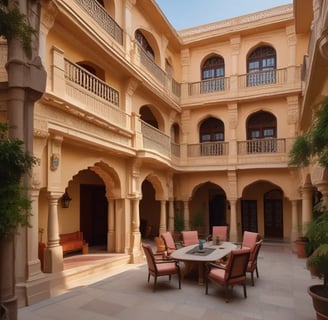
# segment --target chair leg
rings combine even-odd
[[[179,266],[178,269],[178,273],[179,285],[179,289],[181,289],[181,272]]]
[[[157,283],[157,276],[155,276],[154,279],[153,292],[155,292]]]
[[[150,280],[150,273],[148,273],[148,284]]]
[[[252,271],[251,274],[251,278],[252,286],[254,286],[254,273],[253,275],[254,271]]]
[[[208,279],[206,276],[205,283],[205,293],[207,296],[208,292]]]
[[[246,280],[243,284],[244,296],[245,300],[247,297],[246,284]]]
[[[256,273],[258,279],[259,277],[259,275],[257,265],[255,271],[256,269]]]

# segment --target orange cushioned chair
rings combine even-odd
[[[219,237],[220,241],[228,241],[228,226],[213,226],[212,229],[212,237],[211,237],[214,242],[215,242],[217,236]]]
[[[172,235],[171,232],[168,231],[163,233],[162,232],[161,236],[163,240],[165,245],[165,249],[168,256],[170,256],[173,251],[177,250],[177,247]]]
[[[256,243],[254,250],[251,252],[250,257],[247,268],[247,273],[251,273],[251,276],[252,286],[254,286],[254,270],[256,273],[257,278],[259,278],[258,268],[257,261],[258,256],[263,240],[261,240],[257,242]]]
[[[244,231],[242,243],[241,248],[248,248],[252,251],[251,252],[254,250],[256,243],[259,239],[259,234],[255,232],[245,231]]]
[[[157,277],[162,276],[169,276],[169,280],[171,280],[171,276],[177,274],[179,279],[179,289],[181,289],[181,273],[179,265],[177,261],[171,260],[156,260],[150,245],[148,244],[142,243],[142,245],[144,252],[146,256],[148,267],[148,283],[150,280],[150,276],[154,276],[154,282],[153,291],[155,291],[157,282]]]
[[[192,230],[194,231],[181,231],[182,237],[183,246],[185,246],[194,245],[199,243],[198,231],[196,230]]]
[[[208,294],[208,284],[210,280],[216,283],[225,287],[226,302],[230,301],[229,287],[231,287],[231,292],[234,285],[238,284],[242,284],[244,289],[244,297],[247,298],[246,283],[246,270],[250,255],[250,249],[238,249],[232,251],[228,259],[228,261],[225,267],[219,265],[214,263],[210,263],[207,265],[208,269],[206,277],[206,286],[205,293]]]

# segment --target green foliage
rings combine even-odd
[[[6,124],[0,123],[0,238],[12,235],[18,226],[28,226],[29,217],[30,215],[31,203],[26,194],[26,190],[21,186],[21,178],[26,173],[37,163],[37,159],[23,150],[23,142],[17,139],[12,139],[8,138],[8,127]]]
[[[328,212],[325,208],[321,208],[321,214],[317,215],[307,226],[307,231],[306,235],[308,239],[308,248],[312,251],[307,261],[307,265],[316,267],[318,277],[323,279],[325,288],[328,293]]]
[[[199,211],[192,217],[191,224],[192,228],[197,230],[199,227],[203,227],[204,225],[204,214],[200,211]]]
[[[11,40],[16,36],[22,43],[23,48],[28,55],[31,51],[31,41],[32,35],[36,32],[30,25],[27,16],[23,14],[19,11],[18,7],[14,7],[10,9],[8,7],[8,0],[0,0],[0,36],[4,36],[7,40]]]
[[[174,230],[177,231],[183,231],[184,229],[184,220],[182,215],[177,213],[176,213],[174,217]]]
[[[328,98],[325,98],[319,110],[316,112],[313,124],[310,130],[306,133],[296,138],[296,139],[289,154],[289,164],[299,166],[308,166],[313,159],[323,166],[328,168]]]

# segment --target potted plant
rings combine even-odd
[[[184,222],[183,215],[177,212],[176,212],[174,216],[174,230],[173,237],[175,242],[181,242],[182,240],[181,231],[185,230],[184,229]]]
[[[8,125],[0,122],[0,216],[0,314],[4,318],[12,319],[16,318],[16,310],[15,285],[11,282],[15,279],[14,274],[15,249],[14,251],[14,237],[19,226],[29,226],[29,219],[31,206],[31,202],[28,197],[27,191],[22,184],[22,178],[38,160],[23,150],[23,142],[17,139],[12,139],[8,137]]]
[[[328,210],[323,207],[321,214],[313,219],[308,225],[306,234],[308,239],[307,249],[312,252],[307,261],[307,265],[310,270],[312,270],[311,274],[323,280],[323,284],[313,285],[308,288],[308,293],[312,298],[314,307],[317,313],[317,319],[328,319]]]
[[[308,292],[312,296],[314,308],[317,312],[317,319],[328,319],[328,216],[327,203],[324,203],[324,206],[315,207],[313,212],[314,216],[312,221],[307,225],[306,237],[308,238],[307,250],[310,255],[307,261],[308,268],[315,268],[317,276],[323,280],[322,284],[309,287]],[[308,166],[311,164],[318,164],[324,168],[328,168],[328,100],[327,96],[323,101],[321,106],[315,114],[314,120],[311,128],[307,132],[296,139],[289,154],[290,158],[289,164],[299,166]]]

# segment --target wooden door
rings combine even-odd
[[[84,239],[91,245],[103,245],[107,243],[108,218],[107,217],[108,206],[106,197],[105,196],[105,186],[101,185],[86,185],[84,184],[80,186],[80,228],[84,235]]]
[[[283,238],[283,213],[282,200],[280,199],[265,199],[264,206],[264,234],[266,238]]]
[[[242,233],[245,231],[258,232],[257,219],[257,201],[255,200],[243,200],[241,201],[242,211]]]

